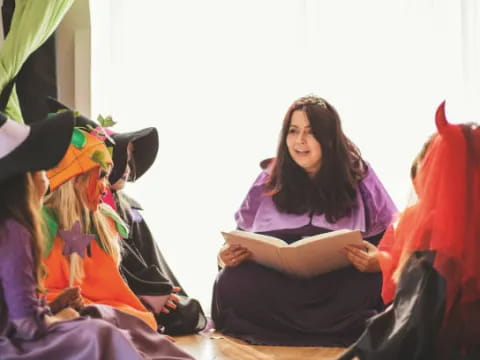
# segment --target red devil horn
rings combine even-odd
[[[439,132],[440,133],[444,133],[446,130],[449,124],[446,118],[445,113],[445,101],[443,101],[439,106],[436,111],[436,114],[435,119],[437,128]]]

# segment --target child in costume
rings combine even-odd
[[[122,330],[103,320],[80,316],[74,309],[67,307],[53,316],[43,297],[39,298],[38,294],[43,288],[42,281],[45,275],[42,259],[43,245],[42,221],[38,194],[45,192],[48,186],[48,181],[43,170],[56,165],[61,159],[70,143],[74,121],[73,113],[66,112],[48,120],[28,126],[12,121],[0,113],[0,358],[4,360],[62,359],[93,360],[178,359],[192,359],[167,340],[162,338],[141,321],[137,320],[147,336],[132,336],[128,331]],[[51,141],[54,133],[55,141]]]
[[[181,287],[152,236],[149,227],[140,213],[142,209],[141,205],[122,191],[127,181],[134,181],[144,174],[152,164],[156,156],[158,147],[158,136],[155,128],[147,128],[139,131],[128,133],[113,133],[112,137],[114,141],[113,150],[114,167],[109,177],[115,208],[130,228],[129,236],[123,242],[125,253],[122,259],[121,268],[124,275],[133,291],[142,299],[155,314],[158,324],[164,327],[167,334],[176,335],[194,333],[203,329],[207,325],[207,320],[199,303],[196,299],[190,298]],[[165,283],[163,279],[167,279],[168,283],[172,285],[172,290],[165,303],[165,294],[160,285]]]
[[[52,300],[64,289],[73,285],[80,286],[84,304],[100,304],[109,305],[140,318],[156,331],[157,325],[154,318],[130,289],[122,277],[118,269],[120,261],[120,236],[128,237],[128,230],[125,224],[108,205],[100,203],[100,198],[107,188],[108,176],[112,163],[110,154],[103,141],[84,131],[74,128],[72,142],[61,162],[47,173],[50,183],[51,192],[47,197],[44,212],[48,220],[49,236],[46,247],[44,262],[48,273],[44,283],[48,290],[47,299]]]
[[[380,359],[443,360],[480,359],[480,245],[480,128],[475,124],[452,125],[447,122],[445,115],[445,103],[441,103],[435,115],[438,132],[429,142],[415,169],[414,184],[419,200],[400,215],[398,223],[391,234],[393,239],[382,239],[381,246],[384,241],[388,241],[389,255],[382,267],[386,282],[394,282],[395,295],[392,306],[384,313],[373,319],[363,335],[340,359],[345,360],[354,358],[364,360]]]
[[[77,124],[90,131],[97,129],[110,135],[104,138],[106,145],[112,148],[113,167],[109,177],[110,189],[102,199],[115,209],[129,228],[128,237],[122,238],[122,258],[120,266],[120,271],[131,289],[154,314],[159,326],[164,328],[165,334],[176,335],[194,333],[203,329],[207,325],[207,320],[198,301],[188,296],[180,285],[161,252],[153,237],[147,224],[141,213],[142,207],[138,202],[127,195],[123,190],[127,181],[134,181],[142,176],[151,166],[156,158],[158,150],[158,134],[156,128],[146,128],[138,131],[126,133],[114,133],[108,128],[100,129],[99,124],[81,115],[77,115]],[[54,99],[48,98],[49,109],[52,113],[71,109]]]
[[[340,119],[335,109],[323,99],[315,96],[306,96],[295,101],[288,110],[284,119],[276,159],[270,162],[254,182],[235,216],[238,229],[278,237],[290,244],[304,237],[341,229],[360,230],[364,239],[370,243],[377,244],[393,218],[396,208],[371,166],[362,159],[358,150],[342,131]],[[364,330],[367,319],[384,309],[380,296],[382,279],[380,272],[363,272],[351,266],[310,278],[296,278],[248,260],[251,255],[248,250],[237,245],[222,248],[218,256],[225,267],[218,274],[214,288],[212,306],[212,317],[218,330],[255,344],[303,346],[345,346],[351,344]]]

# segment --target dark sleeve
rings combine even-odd
[[[405,265],[401,275],[393,304],[384,312],[370,319],[366,329],[360,337],[338,360],[351,360],[356,356],[361,360],[414,360],[437,359],[436,346],[439,331],[441,327],[445,306],[446,282],[442,275],[433,267],[436,252],[430,251],[414,252]]]
[[[15,336],[24,339],[31,339],[43,333],[46,329],[46,325],[44,321],[44,315],[50,311],[47,306],[40,304],[36,291],[37,286],[34,274],[34,263],[31,242],[31,237],[28,231],[22,226],[15,221],[9,220],[2,229],[0,237],[0,254],[9,254],[3,257],[0,262],[0,279],[3,292],[8,310],[8,315],[11,322],[15,327]]]
[[[380,242],[380,241],[385,233],[385,231],[382,231],[381,233],[368,237],[363,240],[365,240],[371,243],[377,247]]]

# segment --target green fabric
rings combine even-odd
[[[94,162],[100,165],[103,169],[108,170],[109,165],[108,165],[105,152],[97,150],[96,149],[92,155],[91,155],[90,159]]]
[[[54,241],[58,231],[58,216],[54,210],[47,206],[43,206],[42,211],[45,226],[44,230],[46,241],[44,251],[44,258],[48,257],[53,249]],[[101,205],[100,209],[103,214],[110,218],[115,222],[117,230],[121,237],[125,239],[128,238],[129,232],[128,226],[123,221],[117,213],[111,208],[109,206]],[[95,239],[98,245],[105,253],[107,252],[92,224],[90,233],[95,235]]]
[[[45,244],[44,253],[45,258],[49,256],[53,248],[54,242],[58,232],[58,215],[54,210],[47,206],[43,206],[42,210],[42,214],[44,221],[45,226],[44,231],[46,240]],[[100,240],[99,236],[96,231],[92,223],[92,225],[89,233],[95,236],[95,240],[99,247],[106,253],[106,249]],[[113,219],[112,214],[105,214],[108,216]],[[127,237],[128,235],[128,229],[127,231]],[[118,230],[118,224],[117,227]]]
[[[0,89],[4,89],[8,82],[16,76],[24,63],[30,55],[40,47],[51,35],[55,30],[65,14],[74,2],[74,0],[15,0],[15,9],[12,20],[10,30],[0,48]],[[17,94],[14,87],[11,97],[8,102],[5,112],[9,117],[20,122],[23,122]]]
[[[78,128],[74,128],[71,141],[72,142],[70,143],[78,149],[82,149],[86,144],[87,143],[87,139],[84,133],[80,130]]]
[[[118,214],[109,206],[103,205],[100,206],[100,211],[105,215],[110,218],[115,222],[116,228],[119,234],[123,239],[127,239],[129,235],[129,231],[128,227]]]
[[[44,230],[46,241],[44,251],[44,258],[48,257],[53,247],[54,241],[58,231],[58,219],[57,215],[54,210],[46,206],[42,207],[42,214],[44,221],[44,226],[45,224]]]

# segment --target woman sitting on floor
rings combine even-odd
[[[360,230],[365,240],[377,244],[396,212],[394,204],[370,165],[363,160],[354,144],[344,135],[338,114],[332,106],[323,99],[315,96],[307,96],[295,101],[285,116],[277,156],[257,178],[235,216],[239,229],[278,237],[290,244],[304,237],[341,229]],[[307,279],[298,279],[247,260],[251,257],[247,249],[237,246],[225,246],[220,252],[219,257],[225,266],[218,275],[214,288],[212,308],[212,317],[218,330],[254,344],[312,346],[345,346],[351,344],[364,330],[367,319],[384,309],[380,296],[381,276],[379,272],[362,272],[352,266]]]

